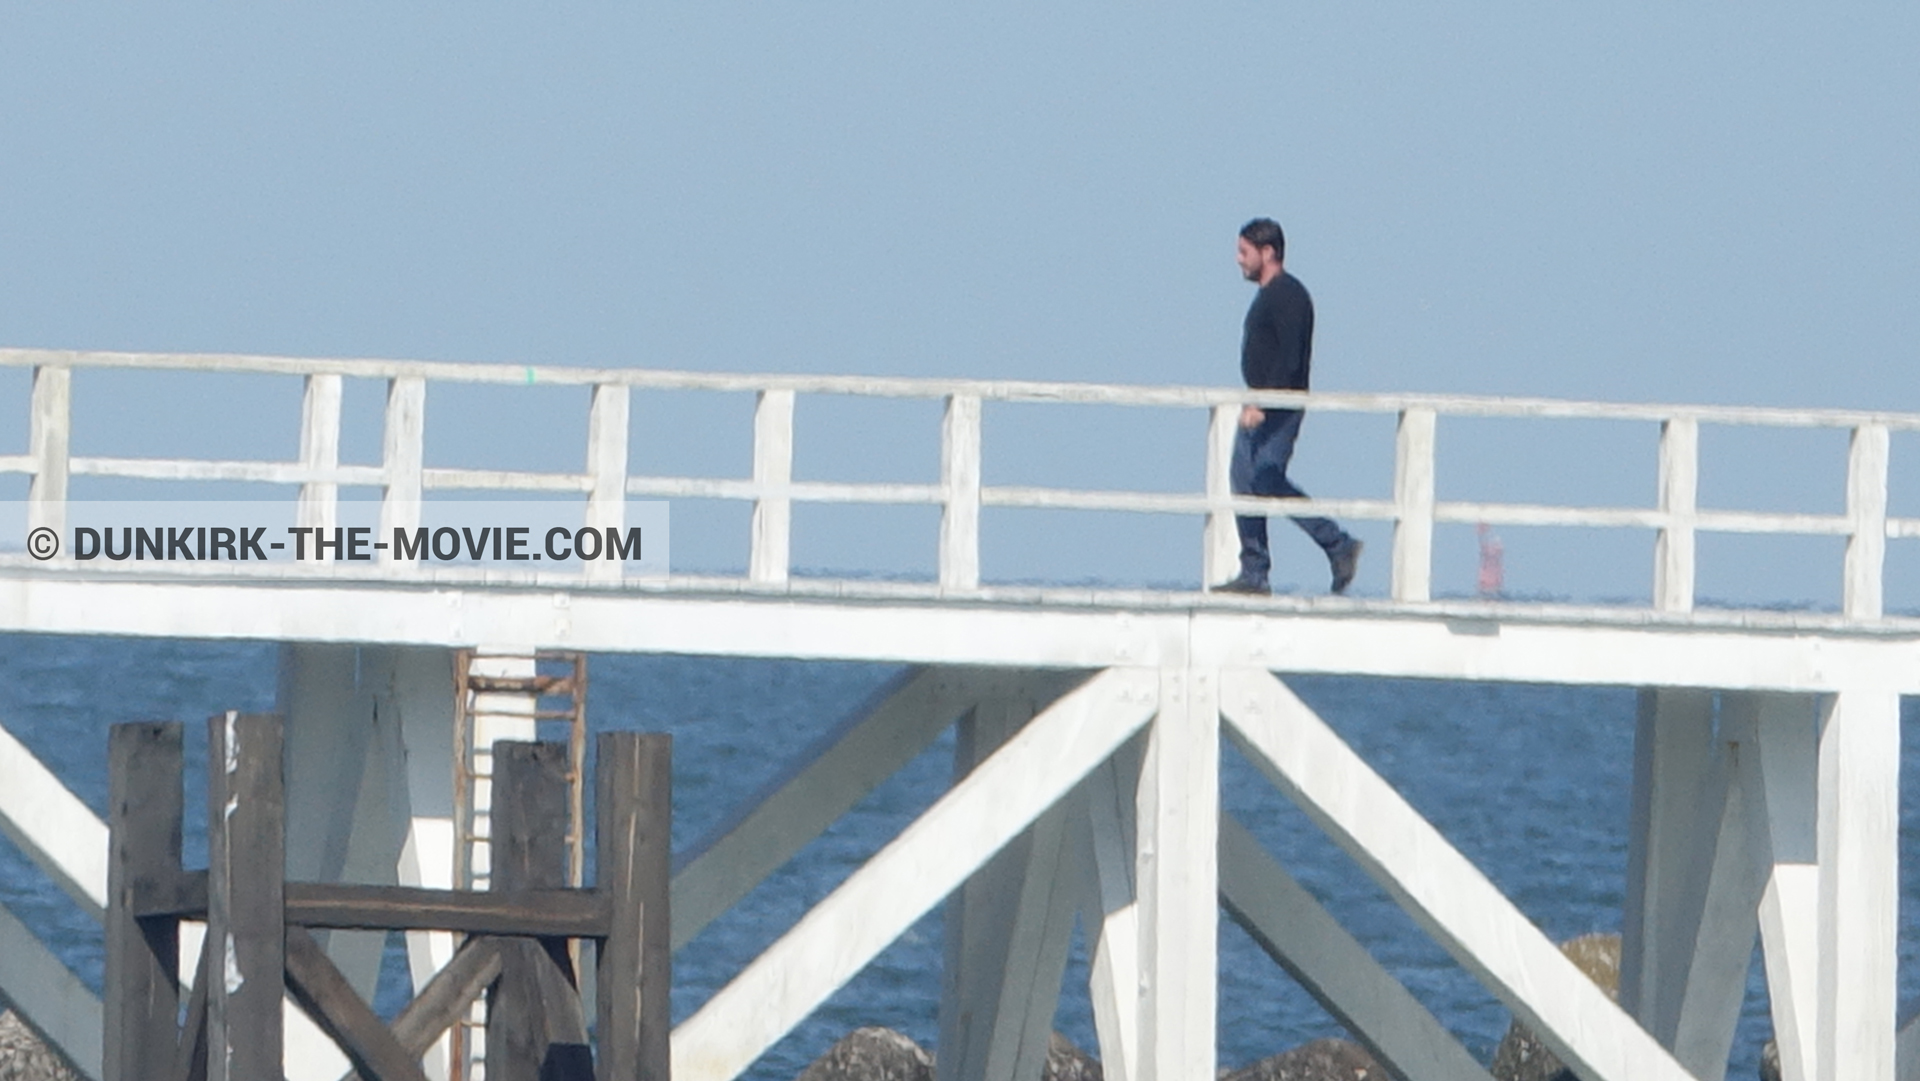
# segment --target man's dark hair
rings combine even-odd
[[[1247,241],[1256,248],[1273,247],[1276,260],[1284,260],[1285,250],[1285,236],[1280,224],[1269,218],[1256,218],[1245,224],[1239,232],[1239,236]]]

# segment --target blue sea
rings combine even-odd
[[[1287,682],[1554,939],[1618,929],[1625,871],[1635,692],[1607,688],[1294,676]],[[597,654],[590,659],[589,720],[594,729],[668,731],[675,736],[675,841],[688,846],[826,728],[861,704],[898,670],[885,665]],[[225,709],[267,710],[273,703],[277,651],[272,644],[0,636],[0,720],[97,812],[106,810],[106,728],[115,722],[158,719],[188,722],[188,864],[204,859],[204,828],[195,820],[206,716]],[[1223,800],[1362,942],[1485,1062],[1508,1027],[1508,1013],[1231,749],[1223,751]],[[949,733],[676,956],[674,1014],[682,1019],[943,792],[951,779],[953,744]],[[934,1050],[940,982],[940,918],[936,908],[757,1064],[750,1077],[787,1081],[839,1037],[860,1025],[894,1026]],[[1219,1047],[1222,1066],[1241,1065],[1318,1037],[1340,1034],[1339,1027],[1224,916],[1220,925]],[[83,980],[98,990],[103,967],[101,932],[17,851],[0,839],[0,900],[44,937]],[[1908,738],[1903,751],[1901,965],[1902,1017],[1920,1000],[1920,858],[1919,755]],[[1056,1026],[1083,1047],[1097,1048],[1087,996],[1085,944],[1077,935]],[[1754,1078],[1759,1048],[1770,1032],[1757,950],[1731,1077]],[[391,1014],[407,994],[395,936],[375,1007]],[[1903,725],[1911,736],[1920,701],[1904,702]]]

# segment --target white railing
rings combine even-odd
[[[1025,507],[1204,516],[1203,574],[1207,582],[1228,577],[1235,566],[1235,513],[1310,514],[1392,522],[1391,598],[1411,605],[1431,600],[1432,531],[1439,522],[1656,530],[1653,608],[1666,613],[1689,613],[1695,602],[1695,537],[1701,532],[1846,536],[1841,609],[1849,620],[1881,618],[1887,540],[1920,537],[1920,520],[1888,516],[1889,433],[1920,430],[1920,415],[1853,411],[1607,403],[1406,394],[1251,392],[1242,389],[840,376],[714,374],[647,370],[209,355],[88,353],[0,349],[0,367],[33,369],[28,454],[0,457],[0,472],[30,475],[30,524],[62,527],[70,477],[95,476],[180,481],[250,481],[299,486],[300,524],[331,525],[341,485],[383,489],[382,528],[417,525],[426,491],[577,492],[587,497],[587,525],[621,526],[626,497],[743,500],[753,503],[748,581],[774,587],[789,580],[792,509],[795,502],[935,505],[942,509],[937,582],[942,593],[963,595],[980,589],[980,515],[983,507]],[[73,372],[76,368],[270,374],[305,378],[298,461],[75,457],[69,451]],[[1435,437],[1442,417],[1635,420],[1659,425],[1657,500],[1653,507],[1590,507],[1435,500]],[[983,402],[1069,403],[1209,410],[1204,490],[1193,494],[986,485],[981,480]],[[1229,491],[1228,468],[1238,410],[1245,404],[1398,417],[1392,498],[1280,500],[1236,497]],[[426,390],[434,383],[585,386],[592,390],[582,473],[428,467],[423,456]],[[803,394],[939,400],[945,402],[940,477],[931,484],[794,481],[792,476],[795,398]],[[1699,426],[1703,425],[1846,429],[1851,433],[1846,506],[1843,514],[1769,513],[1698,507]],[[633,389],[755,393],[752,471],[748,478],[636,475],[628,469],[629,403]],[[347,377],[387,381],[383,462],[374,467],[339,462],[342,382]],[[618,578],[618,564],[599,563],[587,574]],[[390,550],[383,573],[407,572]]]

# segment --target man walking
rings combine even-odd
[[[1247,387],[1258,389],[1308,389],[1314,315],[1310,296],[1300,282],[1284,270],[1285,239],[1281,227],[1271,219],[1257,218],[1240,229],[1237,260],[1244,277],[1260,286],[1245,319],[1241,367]],[[1251,405],[1243,406],[1229,475],[1234,494],[1274,497],[1305,497],[1285,475],[1304,414],[1300,409],[1263,410]],[[1239,577],[1216,587],[1219,591],[1268,595],[1271,560],[1266,517],[1238,516],[1236,520],[1241,543]],[[1343,594],[1356,573],[1362,543],[1330,519],[1296,517],[1292,520],[1322,548],[1330,561],[1332,593]]]

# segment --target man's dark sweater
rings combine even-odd
[[[1248,387],[1260,389],[1308,389],[1314,317],[1312,301],[1304,286],[1290,274],[1283,272],[1259,290],[1247,314],[1244,327],[1242,357],[1243,376]]]

